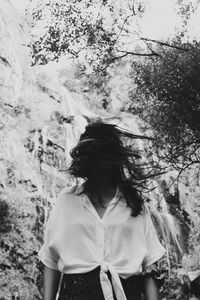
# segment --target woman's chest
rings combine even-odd
[[[74,241],[79,243],[85,240],[90,241],[97,244],[100,239],[111,243],[113,242],[115,243],[119,240],[124,241],[128,243],[131,241],[136,242],[138,238],[142,239],[143,235],[143,230],[141,221],[139,217],[133,217],[130,215],[130,211],[124,208],[120,209],[114,209],[109,212],[100,208],[98,212],[94,210],[92,211],[86,208],[81,208],[80,211],[72,212],[68,211],[65,215],[62,211],[62,215],[58,218],[56,228],[54,232],[56,239],[61,241],[65,240],[70,241]]]

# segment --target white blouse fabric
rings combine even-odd
[[[127,205],[122,193],[117,188],[117,193],[109,204],[103,217],[100,217],[91,202],[86,195],[78,195],[71,193],[64,189],[58,198],[49,218],[45,232],[44,244],[39,252],[39,257],[43,264],[50,268],[69,274],[78,273],[86,273],[100,266],[100,281],[105,299],[108,300],[113,300],[113,295],[111,283],[106,273],[109,270],[111,274],[112,283],[117,299],[122,300],[126,299],[119,277],[126,278],[132,275],[137,275],[141,273],[143,268],[152,264],[161,258],[165,252],[165,250],[159,241],[148,210],[146,208],[144,213],[135,217],[131,217],[131,210]]]

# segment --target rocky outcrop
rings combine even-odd
[[[37,252],[41,245],[43,234],[43,226],[47,218],[50,206],[57,193],[66,183],[67,179],[65,175],[66,163],[68,159],[68,152],[84,127],[87,123],[87,118],[94,116],[83,105],[74,100],[64,86],[55,81],[39,68],[32,68],[30,50],[27,46],[30,38],[29,27],[26,20],[8,0],[2,0],[0,10],[0,136],[0,166],[1,170],[0,185],[0,233],[1,237],[0,244],[0,299],[40,299],[41,275],[41,265],[37,259]]]

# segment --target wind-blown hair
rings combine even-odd
[[[107,175],[109,176],[114,187],[118,187],[123,194],[129,207],[131,208],[132,216],[136,216],[142,212],[143,206],[143,198],[141,193],[139,190],[143,185],[148,176],[144,174],[143,169],[139,163],[136,163],[140,157],[140,155],[130,147],[126,145],[127,139],[133,139],[148,138],[146,137],[137,135],[111,124],[106,124],[100,121],[88,124],[84,132],[80,137],[78,144],[70,152],[72,158],[72,162],[68,172],[76,178],[84,178],[83,188],[81,194],[89,192],[92,195],[99,195],[100,189],[106,185]]]

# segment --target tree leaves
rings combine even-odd
[[[156,59],[134,64],[134,76],[137,86],[136,90],[132,91],[131,98],[134,105],[134,99],[137,98],[137,111],[140,115],[154,130],[157,138],[156,148],[164,150],[164,158],[169,162],[175,164],[178,162],[184,165],[191,162],[196,163],[200,162],[200,158],[198,153],[200,146],[200,64],[200,44],[194,41],[192,44],[182,45],[182,49],[187,47],[188,51],[184,51],[175,49],[168,48],[162,51],[162,57]],[[129,108],[134,112],[134,108]]]
[[[143,1],[135,1],[131,6],[129,0],[123,1],[117,0],[97,1],[75,0],[71,1],[55,0],[46,0],[44,1],[38,0],[31,3],[27,12],[32,15],[34,21],[32,34],[33,38],[31,45],[33,54],[33,64],[44,64],[51,60],[56,60],[61,56],[66,54],[73,57],[78,57],[93,67],[93,69],[105,68],[119,58],[118,51],[124,51],[128,55],[135,55],[139,54],[135,50],[136,43],[134,41],[139,38],[136,19],[144,12],[145,8]],[[146,49],[148,54],[154,55],[154,53]]]

